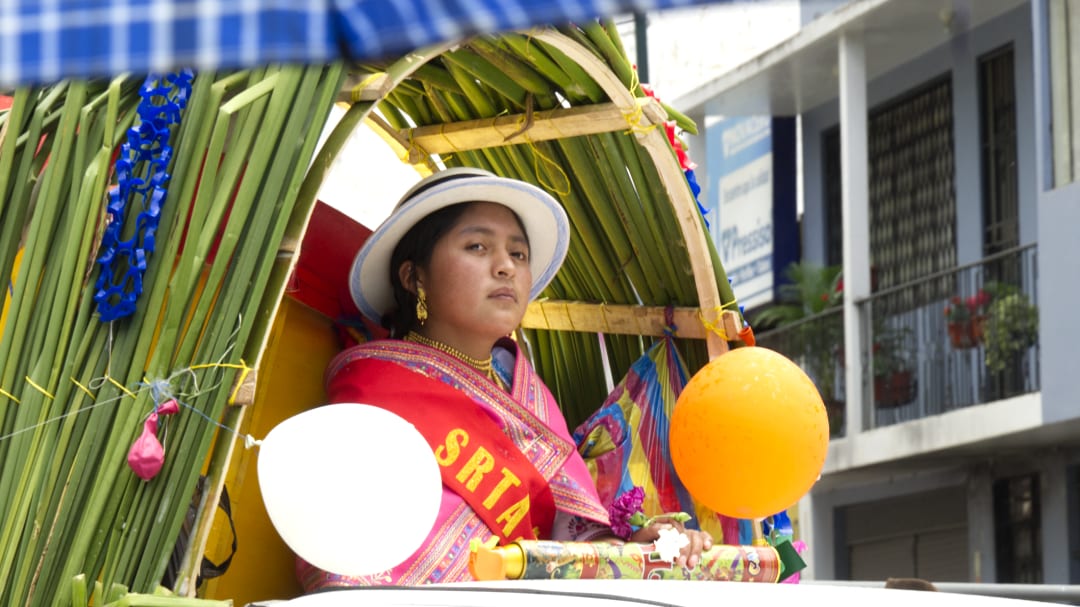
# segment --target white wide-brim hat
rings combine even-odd
[[[438,210],[458,203],[487,202],[501,204],[516,213],[524,228],[530,247],[530,266],[533,282],[530,292],[531,301],[550,283],[565,258],[569,242],[569,223],[563,208],[551,195],[529,183],[497,176],[484,170],[463,167],[443,170],[421,180],[402,197],[389,217],[371,234],[354,259],[349,276],[351,296],[362,314],[377,323],[395,306],[391,278],[391,256],[402,237],[423,218]]]

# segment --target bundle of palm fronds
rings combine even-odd
[[[174,547],[195,486],[221,425],[234,428],[239,412],[226,404],[239,378],[255,365],[292,261],[278,250],[302,233],[319,179],[304,183],[318,137],[344,76],[342,66],[272,67],[227,74],[197,73],[189,87],[184,78],[118,78],[110,82],[68,82],[16,91],[11,109],[0,116],[0,282],[5,288],[0,351],[0,605],[103,604],[128,592],[151,593],[158,586]],[[176,400],[180,412],[159,421],[165,459],[158,475],[144,481],[127,466],[128,451],[147,421],[166,400]],[[83,590],[72,596],[72,579],[83,579]]]

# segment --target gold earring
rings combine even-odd
[[[422,286],[418,286],[417,289],[416,317],[420,325],[422,326],[428,317],[428,312],[426,300],[426,294]]]

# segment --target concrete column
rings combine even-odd
[[[1071,553],[1068,530],[1069,514],[1067,508],[1067,479],[1065,460],[1060,452],[1052,452],[1041,457],[1040,482],[1041,519],[1043,582],[1047,584],[1068,584],[1070,580],[1070,561]]]
[[[973,583],[992,583],[996,581],[996,558],[994,528],[993,478],[988,468],[979,466],[975,468],[967,483],[968,493],[968,521],[969,581]]]
[[[980,128],[977,63],[969,32],[963,32],[953,37],[949,44],[952,54],[953,128],[955,176],[954,183],[956,199],[956,220],[954,225],[958,265],[979,261],[983,256],[982,180]]]
[[[798,503],[799,523],[798,538],[803,540],[807,546],[807,551],[802,556],[808,567],[801,573],[801,579],[814,580],[822,580],[835,579],[835,554],[837,538],[834,527],[834,504],[828,493],[816,496],[812,493],[807,495]]]
[[[844,294],[843,310],[845,338],[846,435],[850,437],[864,429],[863,416],[865,395],[861,341],[864,325],[869,326],[869,322],[862,323],[856,301],[869,296],[871,289],[870,279],[868,153],[867,134],[867,83],[864,45],[859,33],[845,32],[839,40],[839,58],[841,163]]]

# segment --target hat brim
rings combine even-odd
[[[404,201],[367,240],[355,258],[350,271],[350,293],[361,314],[377,323],[395,306],[390,277],[392,252],[403,236],[424,217],[442,208],[463,202],[490,202],[503,205],[515,212],[523,225],[530,247],[530,268],[533,280],[529,300],[535,299],[554,277],[566,256],[569,242],[569,224],[564,209],[552,196],[532,184],[494,176],[472,176],[440,183]]]

